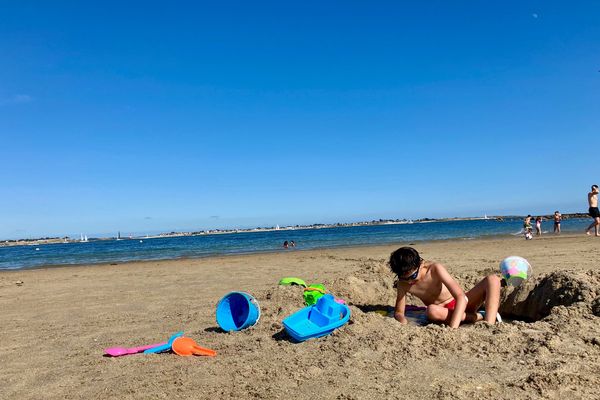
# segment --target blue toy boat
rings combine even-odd
[[[316,304],[302,309],[284,319],[282,323],[287,333],[295,340],[301,342],[313,338],[324,336],[329,334],[349,321],[351,314],[349,307],[347,305],[336,302],[334,296],[330,294],[326,294],[319,298]]]

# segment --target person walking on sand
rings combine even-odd
[[[535,221],[536,231],[536,236],[540,236],[542,235],[542,231],[541,226],[542,218],[541,216],[537,216]]]
[[[533,238],[532,231],[531,221],[532,217],[533,216],[529,215],[528,216],[524,218],[523,227],[523,233],[526,240],[530,240]]]
[[[562,216],[560,212],[559,211],[555,211],[554,216],[554,233],[559,234],[560,234],[561,230],[561,224]]]
[[[530,215],[526,216],[523,223],[523,230],[525,234],[530,233],[532,232],[532,228],[531,223],[532,216]]]
[[[594,227],[595,232],[595,236],[600,236],[599,230],[600,224],[600,211],[598,208],[598,194],[599,192],[598,185],[591,185],[591,192],[588,193],[588,199],[589,207],[588,212],[590,216],[595,220],[586,230],[586,234],[590,236],[590,230]]]

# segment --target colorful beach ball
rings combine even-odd
[[[506,258],[500,263],[500,267],[501,273],[503,277],[509,285],[514,286],[518,286],[532,274],[532,270],[531,266],[527,260],[521,257],[517,256],[511,256]]]

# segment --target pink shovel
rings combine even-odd
[[[105,354],[110,356],[115,357],[143,352],[145,350],[156,347],[166,345],[166,341],[162,343],[160,343],[142,346],[130,348],[116,347],[105,349]]]

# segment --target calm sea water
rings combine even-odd
[[[19,269],[55,265],[68,265],[131,261],[138,260],[154,260],[203,257],[217,255],[281,251],[283,240],[294,240],[297,244],[295,250],[339,247],[448,239],[470,239],[487,236],[502,235],[516,235],[521,229],[523,221],[514,219],[502,221],[487,220],[460,221],[337,228],[254,232],[186,237],[160,238],[121,240],[106,240],[81,243],[55,244],[32,246],[0,247],[0,270]],[[592,221],[587,219],[572,219],[563,221],[562,232],[581,231]],[[552,231],[552,221],[545,221],[542,226],[543,231]]]

